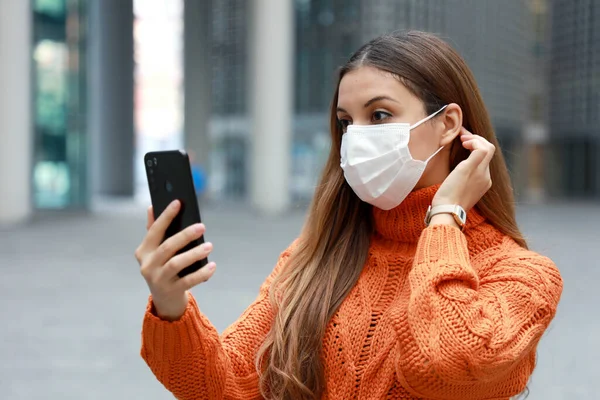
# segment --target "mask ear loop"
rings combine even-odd
[[[441,151],[444,147],[445,146],[441,146],[438,150],[433,153],[425,162],[426,164],[429,163],[430,160]]]
[[[410,130],[411,130],[417,127],[438,115],[441,112],[449,105],[444,105],[444,106],[434,113],[428,116],[417,122],[411,126],[410,125]]]
[[[444,105],[444,106],[439,109],[439,110],[432,114],[419,121],[410,127],[410,131],[411,130],[417,127],[433,118],[443,111],[448,105]],[[438,150],[431,155],[425,162],[425,164],[429,163],[430,160],[441,151],[444,147],[445,146],[441,146]]]

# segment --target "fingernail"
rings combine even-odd
[[[211,242],[205,242],[204,245],[205,250],[209,251],[212,250],[213,246]]]
[[[174,200],[170,205],[171,209],[176,209],[178,205],[178,201],[176,200]]]
[[[194,229],[196,233],[201,233],[204,229],[204,225],[200,223],[198,225],[197,223]]]
[[[212,263],[211,262],[208,266],[208,270],[211,271],[215,270],[216,266],[216,264]]]

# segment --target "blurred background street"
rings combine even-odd
[[[260,283],[271,270],[280,252],[296,237],[330,145],[328,112],[337,68],[362,44],[378,35],[398,29],[421,29],[439,34],[457,49],[473,70],[509,166],[517,196],[520,224],[535,250],[551,257],[564,273],[565,289],[557,318],[539,346],[539,364],[531,382],[529,400],[600,399],[600,323],[598,317],[600,265],[600,0],[0,0],[0,319],[0,400],[59,399],[171,399],[139,357],[140,327],[148,292],[132,254],[144,234],[145,208],[150,202],[142,156],[148,151],[186,148],[199,175],[198,191],[218,267],[214,279],[194,291],[202,308],[220,331],[230,324],[255,297]]]

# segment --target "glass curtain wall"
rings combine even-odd
[[[84,207],[88,201],[86,174],[85,79],[85,0],[32,0],[33,12],[33,78],[34,145],[33,174],[32,180],[35,206],[42,209],[49,208],[74,208]]]

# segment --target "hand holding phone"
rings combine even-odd
[[[134,254],[141,266],[141,272],[147,282],[153,297],[153,303],[159,316],[166,319],[177,319],[182,315],[187,304],[187,290],[196,285],[209,279],[214,272],[215,264],[209,263],[207,258],[212,249],[212,244],[203,242],[205,228],[201,221],[188,155],[181,151],[161,151],[147,153],[144,158],[147,176],[152,202],[152,206],[148,211],[148,233]]]
[[[166,230],[163,240],[166,240],[181,231],[192,225],[201,223],[201,219],[188,155],[182,151],[175,150],[171,151],[164,151],[150,152],[145,155],[144,160],[149,188],[153,207],[153,215],[156,220],[174,200],[180,201],[180,209]],[[190,265],[179,272],[177,276],[182,277],[203,267],[208,263],[208,259],[202,259]],[[200,236],[187,244],[176,253],[178,254],[188,251],[204,243],[204,237]]]
[[[135,252],[135,256],[140,265],[140,272],[148,284],[152,297],[156,313],[160,318],[168,320],[177,320],[182,316],[188,303],[187,290],[211,278],[217,266],[214,262],[210,262],[204,267],[181,278],[177,278],[180,271],[207,257],[212,250],[212,243],[206,242],[183,253],[177,254],[178,251],[204,234],[205,228],[202,223],[192,225],[163,241],[166,231],[180,211],[181,205],[179,201],[173,201],[155,221],[152,206],[148,210],[147,234]]]

